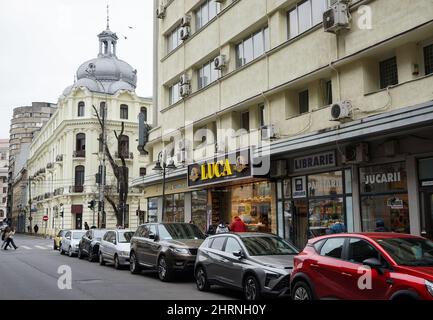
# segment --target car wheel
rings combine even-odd
[[[78,249],[78,254],[77,255],[79,259],[83,259],[83,254],[81,248]]]
[[[99,263],[102,267],[103,266],[105,265],[105,261],[103,257],[102,252],[100,252],[99,255]]]
[[[172,277],[172,271],[168,266],[166,260],[164,256],[161,256],[158,261],[158,267],[157,265],[158,272],[158,276],[161,281],[166,282],[171,281]]]
[[[139,274],[141,270],[141,269],[138,263],[135,253],[131,253],[130,258],[130,272],[133,274]]]
[[[244,296],[246,300],[251,301],[260,300],[261,296],[261,292],[260,285],[255,276],[251,275],[250,275],[245,278],[243,292],[244,290]]]
[[[68,255],[69,257],[73,257],[73,254],[71,246],[68,248]]]
[[[301,301],[306,300],[304,301],[313,300],[313,297],[311,289],[308,284],[302,281],[298,281],[294,286],[292,290],[292,300]]]
[[[198,267],[196,271],[195,277],[196,279],[196,284],[199,291],[206,291],[210,290],[210,285],[207,279],[207,276],[205,271],[203,267]]]
[[[62,248],[61,246],[59,250],[61,256],[62,254],[63,256],[64,252]]]
[[[58,248],[55,241],[54,240],[53,250],[58,250]]]
[[[122,268],[121,267],[117,253],[114,257],[114,268],[118,270]]]
[[[94,262],[94,257],[93,248],[89,248],[88,259],[89,262]]]

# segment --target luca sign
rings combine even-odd
[[[336,160],[336,156],[335,151],[331,151],[312,155],[298,158],[294,158],[293,171],[298,172],[309,170],[326,168],[333,167],[337,166]]]
[[[188,166],[188,187],[194,187],[224,182],[242,178],[246,178],[251,177],[252,172],[251,167],[250,150],[242,150],[244,151],[239,151],[225,155],[209,160],[202,162],[193,164]]]

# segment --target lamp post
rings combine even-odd
[[[164,221],[165,201],[165,184],[167,170],[168,171],[176,169],[176,167],[173,160],[170,160],[168,164],[167,165],[166,159],[166,155],[164,151],[160,151],[158,155],[158,159],[154,168],[152,169],[155,171],[162,173],[163,178],[162,191],[162,221]]]

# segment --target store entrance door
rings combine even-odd
[[[75,216],[75,223],[76,229],[82,229],[82,214],[77,213]]]
[[[308,240],[309,225],[308,216],[308,203],[306,199],[302,199],[298,200],[293,200],[293,236],[292,240],[297,248],[301,250],[304,248]]]
[[[422,236],[426,237],[433,240],[433,188],[426,189],[421,189],[421,198],[422,204],[421,202],[422,209],[421,224],[421,228]]]

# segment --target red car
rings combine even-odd
[[[294,258],[294,268],[291,278],[291,292],[293,300],[334,299],[355,300],[381,300],[414,299],[433,300],[433,242],[424,238],[410,235],[391,233],[354,233],[329,235],[312,239],[308,243],[304,250]]]

